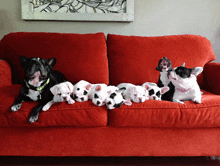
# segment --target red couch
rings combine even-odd
[[[220,63],[209,63],[215,59],[210,42],[204,37],[192,35],[184,35],[153,37],[123,36],[109,34],[106,39],[104,33],[90,34],[32,33],[19,33],[6,34],[1,41],[0,46],[0,142],[0,156],[7,156],[214,156],[220,155],[220,95]],[[20,110],[16,112],[11,112],[10,107],[18,94],[23,78],[23,72],[18,59],[21,54],[30,57],[57,58],[55,69],[61,71],[73,84],[83,79],[93,83],[104,83],[114,85],[124,82],[129,82],[135,84],[141,84],[145,82],[158,82],[159,72],[155,69],[160,58],[167,57],[172,61],[174,67],[181,65],[184,61],[187,67],[193,67],[200,66],[204,67],[204,72],[198,76],[198,81],[204,93],[202,97],[202,104],[196,104],[187,100],[184,105],[166,101],[148,101],[139,104],[135,103],[130,106],[123,105],[119,108],[112,110],[107,110],[105,106],[99,107],[93,105],[91,101],[69,105],[65,103],[57,103],[46,112],[41,112],[38,121],[32,124],[27,121],[31,110],[37,103],[33,102],[24,102]]]

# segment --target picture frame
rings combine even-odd
[[[21,11],[23,20],[48,20],[71,21],[111,21],[126,22],[130,22],[134,21],[134,0],[21,0]]]

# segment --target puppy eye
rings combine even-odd
[[[89,93],[86,91],[85,90],[83,94],[86,95]]]
[[[81,88],[77,88],[77,91],[81,90],[79,89]]]
[[[97,94],[96,95],[95,93],[94,98],[99,98]]]
[[[110,100],[107,104],[108,105],[112,104]]]
[[[61,93],[56,94],[60,96],[61,96]]]

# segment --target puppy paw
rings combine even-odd
[[[31,123],[32,123],[38,120],[38,115],[34,116],[30,116],[29,121]]]
[[[13,105],[11,107],[11,111],[14,112],[18,111],[20,108],[22,104],[20,103],[21,104]]]
[[[68,104],[74,104],[76,102],[74,100],[70,99],[69,101],[68,99]]]

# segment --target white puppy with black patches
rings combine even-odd
[[[91,88],[91,95],[89,97],[96,106],[101,106],[105,105],[105,101],[108,95],[107,91],[108,89],[106,84],[93,84]]]
[[[107,107],[107,109],[113,109],[118,108],[123,104],[128,105],[132,105],[132,102],[129,100],[125,100],[122,95],[122,94],[124,90],[122,88],[121,91],[118,87],[114,86],[108,86],[108,90],[107,91],[108,95],[105,101],[105,103]]]
[[[82,80],[80,81],[74,85],[74,100],[76,100],[78,102],[82,102],[90,100],[89,99],[90,94],[91,96],[91,92],[92,84],[84,80]]]
[[[148,92],[148,96],[150,100],[161,100],[162,95],[166,93],[168,90],[169,92],[169,87],[167,86],[165,86],[161,88],[158,87],[157,84],[149,82],[147,82],[142,85],[142,86],[146,88]]]
[[[53,100],[52,100],[45,105],[42,109],[43,111],[47,111],[52,105],[58,102],[68,101],[66,102],[69,104],[74,104],[75,102],[71,97],[72,92],[73,94],[73,88],[74,88],[72,84],[73,83],[71,83],[67,81],[62,83],[61,83],[54,86],[50,88],[51,93],[54,95]]]
[[[170,72],[169,77],[175,87],[175,89],[173,97],[173,102],[184,104],[184,101],[191,100],[196,103],[201,103],[201,93],[200,88],[197,82],[197,78],[196,77],[203,71],[203,67],[187,68],[185,66],[185,62],[183,65],[175,68]]]
[[[117,86],[120,89],[125,90],[122,93],[123,96],[125,100],[129,100],[135,102],[135,103],[139,103],[144,102],[144,101],[150,99],[146,96],[147,90],[142,86],[134,85],[130,83],[122,83]]]

